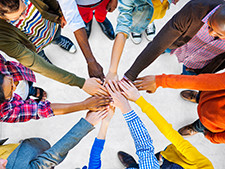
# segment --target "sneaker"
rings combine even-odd
[[[194,102],[192,103],[197,103],[196,99],[198,94],[198,92],[191,90],[183,90],[185,91],[181,91],[180,94],[181,98],[182,98],[187,101]]]
[[[142,34],[138,34],[138,33],[131,32],[131,40],[132,40],[134,44],[140,44],[142,40]]]
[[[187,125],[179,129],[178,131],[180,134],[180,135],[188,137],[186,136],[192,136],[198,133],[199,132],[195,130],[192,124],[188,124],[190,125]]]
[[[72,41],[68,38],[61,35],[56,41],[56,44],[62,48],[63,49],[69,52],[69,53],[73,53],[72,54],[76,52],[77,49],[76,48]]]
[[[114,40],[115,39],[115,35],[113,27],[110,21],[106,18],[104,22],[98,22],[98,23],[100,26],[103,32],[110,40]]]
[[[150,41],[152,41],[155,36],[156,30],[156,28],[154,22],[150,23],[147,27],[144,32],[145,32],[146,39]]]
[[[119,151],[117,154],[119,159],[123,165],[127,168],[139,168],[138,165],[135,160],[132,156],[122,151]]]
[[[87,37],[89,38],[91,32],[92,24],[92,20],[89,22],[84,24],[86,25],[85,29],[87,33]]]

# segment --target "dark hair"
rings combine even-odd
[[[4,16],[5,13],[10,13],[15,12],[19,9],[20,1],[21,0],[0,0],[0,16]]]
[[[0,72],[0,104],[1,104],[6,100],[5,97],[3,90],[2,85],[3,84],[5,75]]]

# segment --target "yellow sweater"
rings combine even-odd
[[[150,23],[154,21],[156,19],[160,19],[164,17],[168,8],[169,4],[170,3],[166,0],[162,0],[164,1],[162,3],[161,0],[152,0],[153,5],[154,9],[153,15],[151,19]]]
[[[204,156],[188,141],[183,138],[177,131],[172,128],[172,125],[167,122],[151,104],[150,104],[141,96],[135,103],[141,108],[143,112],[147,114],[147,115],[153,122],[164,136],[170,141],[171,141],[172,145],[169,145],[166,150],[161,153],[165,159],[166,159],[171,162],[175,163],[181,166],[186,169],[212,169],[214,168],[211,162]]]
[[[7,159],[12,152],[19,146],[19,143],[15,143],[17,144],[11,144],[1,145],[0,148],[0,158],[5,159]]]

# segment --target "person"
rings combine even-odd
[[[21,64],[16,62],[10,61],[6,62],[0,54],[0,108],[1,112],[0,117],[0,121],[3,122],[15,123],[16,122],[25,122],[31,119],[35,119],[46,118],[51,117],[55,115],[59,115],[87,109],[92,110],[101,109],[109,105],[111,99],[106,96],[93,96],[81,102],[75,103],[50,103],[47,99],[46,101],[47,94],[39,88],[35,91],[32,85],[32,83],[36,81],[35,76],[32,71]],[[30,95],[40,96],[38,101],[30,99]]]
[[[136,79],[140,72],[148,66],[161,54],[167,49],[171,49],[173,54],[177,55],[178,61],[184,64],[183,72],[187,74],[214,73],[217,72],[225,67],[225,59],[224,55],[225,51],[225,36],[224,25],[225,5],[223,0],[217,0],[213,1],[209,0],[196,0],[194,1],[190,1],[176,14],[170,19],[152,41],[147,46],[137,58],[133,64],[125,74],[124,76],[129,79],[133,81]]]
[[[109,80],[109,83],[105,85],[109,93],[113,100],[113,104],[114,106],[119,108],[120,109],[127,124],[129,128],[130,132],[135,144],[136,152],[139,158],[139,168],[144,169],[144,168],[149,169],[155,169],[159,168],[159,164],[154,154],[154,148],[151,137],[143,123],[134,110],[132,110],[129,104],[127,99],[122,95],[118,85],[117,85],[116,81],[113,81]],[[135,168],[135,166],[130,166],[130,168]]]
[[[225,101],[224,99],[225,91],[224,93],[225,87],[225,73],[219,73],[217,74],[204,74],[188,76],[189,75],[159,75],[153,76],[151,75],[139,78],[135,82],[135,86],[140,90],[146,90],[151,93],[155,92],[158,87],[180,89],[186,89],[201,90],[198,100],[198,106],[197,110],[199,118],[193,123],[183,127],[177,131],[184,136],[191,136],[199,132],[204,134],[205,137],[213,143],[217,144],[221,143],[225,143],[225,136],[224,113],[225,113],[224,109],[224,105]]]
[[[161,167],[163,169],[176,168],[180,169],[187,168],[212,169],[214,168],[211,162],[203,155],[188,141],[183,138],[177,131],[172,128],[172,125],[167,122],[154,107],[143,98],[139,93],[136,87],[132,83],[128,81],[123,80],[118,83],[119,88],[122,90],[122,94],[117,90],[119,89],[111,86],[112,91],[110,91],[112,97],[114,102],[119,102],[119,107],[124,108],[129,105],[127,101],[124,96],[131,101],[136,103],[142,110],[151,120],[165,137],[173,144],[167,146],[165,150],[160,153],[164,159],[163,163]],[[132,159],[124,155],[126,154],[119,153],[119,159],[124,163],[128,162]],[[139,167],[140,168],[141,163],[139,159]],[[132,115],[136,117],[138,115]],[[138,167],[131,167],[134,168],[138,168]],[[148,166],[144,168],[149,168]],[[132,120],[132,116],[130,117]],[[106,89],[110,90],[109,88]],[[135,163],[130,162],[133,164]],[[144,139],[143,142],[144,144]]]
[[[97,112],[88,112],[85,118],[81,118],[79,122],[72,127],[62,138],[51,147],[49,143],[45,139],[39,138],[32,138],[24,139],[21,143],[2,145],[0,147],[0,153],[1,151],[0,160],[0,169],[40,169],[52,169],[63,161],[66,157],[70,150],[74,148],[80,141],[84,137],[91,131],[95,128],[93,127],[104,118],[106,117],[108,111],[101,111]]]
[[[123,49],[126,41],[131,31],[131,36],[133,40],[134,41],[138,41],[134,43],[140,43],[141,39],[141,34],[144,30],[147,34],[147,36],[151,36],[155,33],[154,26],[148,24],[151,23],[156,19],[158,19],[163,18],[168,8],[171,1],[172,0],[155,0],[141,1],[125,0],[121,0],[120,2],[119,11],[120,11],[119,15],[117,19],[116,36],[112,50],[111,58],[111,62],[109,68],[108,73],[106,76],[106,80],[118,80],[117,70],[121,55],[122,55]],[[178,1],[178,0],[174,1],[171,2],[175,3]],[[147,28],[148,26],[153,27],[154,28]],[[151,31],[148,30],[153,30]]]
[[[115,108],[111,106],[108,111],[107,116],[102,120],[101,124],[97,137],[96,137],[92,146],[92,147],[89,160],[88,169],[97,169],[101,168],[101,154],[104,148],[106,137],[106,136],[108,129],[109,124],[115,112]],[[87,169],[87,166],[85,166],[81,169]]]
[[[101,80],[96,79],[99,78],[103,78],[101,66],[94,59],[89,47],[86,35],[85,29],[80,27],[74,32],[82,49],[87,57],[89,73],[91,77],[98,77],[85,80],[85,79],[77,76],[51,64],[44,60],[40,55],[44,56],[43,48],[52,42],[53,42],[66,47],[70,46],[68,40],[60,35],[60,25],[63,27],[66,23],[59,6],[56,0],[50,1],[30,0],[2,0],[0,3],[0,23],[1,27],[0,34],[1,37],[0,42],[0,49],[7,54],[7,55],[16,59],[22,64],[32,70],[45,76],[66,84],[73,86],[77,86],[81,88],[86,92],[93,95],[100,91],[104,91]]]
[[[91,33],[91,29],[92,25],[93,15],[95,15],[96,20],[103,32],[110,40],[114,40],[115,38],[114,30],[112,25],[111,23],[106,16],[107,14],[107,10],[108,12],[112,12],[116,9],[118,1],[116,0],[94,0],[90,1],[76,0],[78,7],[79,12],[81,16],[85,23],[88,39]]]

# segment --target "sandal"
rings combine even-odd
[[[196,99],[198,94],[198,92],[191,90],[185,90],[181,92],[180,95],[183,99],[194,103],[197,103]]]

